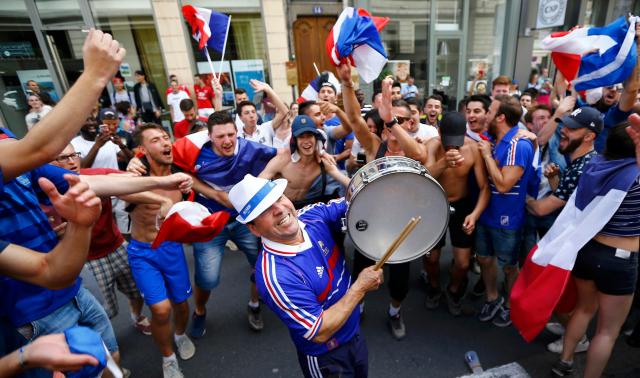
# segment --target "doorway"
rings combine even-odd
[[[325,45],[327,37],[331,31],[336,21],[336,17],[314,16],[303,16],[298,18],[293,24],[293,28],[295,51],[298,75],[298,88],[300,92],[308,85],[310,81],[317,77],[317,73],[313,63],[315,63],[319,71],[334,71],[333,67],[327,55]]]

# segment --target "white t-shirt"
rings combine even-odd
[[[408,133],[414,138],[418,137],[424,141],[428,140],[439,135],[438,131],[437,131],[436,127],[429,125],[424,124],[420,123],[419,126],[418,130],[414,133]]]
[[[34,126],[45,116],[52,110],[52,107],[48,105],[43,105],[40,111],[38,112],[32,112],[28,113],[25,117],[25,121],[29,131]]]
[[[117,155],[121,148],[109,140],[100,149],[97,153],[91,168],[104,168],[119,169],[118,166]],[[78,136],[71,140],[71,143],[76,151],[81,153],[83,158],[85,158],[95,143],[95,141],[89,141],[80,136]]]
[[[271,120],[256,126],[256,131],[251,135],[247,135],[243,126],[238,132],[238,137],[242,138],[259,143],[272,147],[274,146],[274,142],[275,132],[273,129]]]
[[[167,95],[167,103],[171,108],[173,112],[173,121],[174,123],[182,121],[184,119],[184,115],[180,109],[180,102],[184,99],[189,99],[189,95],[181,90],[176,93],[172,92]]]

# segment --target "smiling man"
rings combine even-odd
[[[300,366],[305,377],[337,376],[366,377],[368,372],[368,353],[366,344],[359,332],[359,303],[367,292],[377,289],[383,280],[382,270],[373,270],[372,266],[364,269],[352,285],[343,251],[334,241],[331,233],[341,233],[341,220],[345,215],[348,206],[344,199],[308,206],[297,213],[289,199],[283,195],[287,185],[286,179],[270,181],[247,174],[244,179],[234,186],[229,193],[229,198],[238,213],[237,221],[246,225],[253,234],[262,238],[263,246],[256,265],[256,280],[261,296],[267,304],[289,328],[290,335],[296,347]]]

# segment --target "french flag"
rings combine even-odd
[[[188,243],[208,241],[212,239],[223,230],[230,216],[229,212],[223,211],[219,211],[212,214],[202,205],[195,202],[184,201],[173,204],[162,224],[158,233],[152,244],[152,248],[155,249],[159,247],[162,242],[169,241],[184,243]]]
[[[624,17],[619,18],[609,25],[602,27],[576,28],[570,31],[553,33],[544,39],[541,44],[543,48],[552,51],[551,56],[555,64],[565,77],[579,91],[608,86],[623,82],[631,73],[636,64],[637,56],[635,37],[635,26],[638,18],[630,15],[628,24]]]
[[[600,156],[595,156],[585,168],[579,180],[578,186],[549,231],[530,252],[511,293],[511,320],[520,333],[527,342],[532,341],[544,327],[555,309],[566,314],[574,307],[576,298],[575,287],[571,279],[571,274],[578,252],[588,242],[604,227],[616,212],[627,193],[640,174],[635,158],[621,160],[607,160]]]
[[[185,19],[190,26],[192,31],[192,35],[195,40],[199,42],[198,48],[201,50],[207,46],[221,53],[224,47],[225,39],[228,28],[228,24],[230,20],[229,16],[205,8],[197,7],[190,5],[186,5],[182,7],[182,12]]]
[[[347,6],[340,15],[326,41],[326,50],[333,64],[337,66],[347,59],[356,67],[359,74],[366,83],[370,83],[377,78],[387,61],[387,55],[382,44],[379,32],[385,27],[390,18],[385,17],[374,17],[367,11],[361,8],[355,9]]]
[[[340,94],[340,90],[341,86],[338,80],[333,73],[325,71],[314,79],[309,84],[300,95],[296,101],[300,103],[307,101],[313,101],[317,100],[320,89],[324,83],[328,82],[332,84],[336,89],[337,93],[335,94]]]

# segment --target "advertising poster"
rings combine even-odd
[[[217,76],[221,71],[220,80],[223,90],[223,106],[234,106],[234,92],[233,94],[234,87],[232,81],[230,66],[228,61],[223,62],[222,66],[218,60],[217,62],[213,62],[213,67]],[[199,74],[204,75],[209,74],[210,76],[212,72],[208,62],[197,62],[197,69]],[[202,77],[203,81],[210,82],[211,76]],[[219,70],[221,66],[223,70]]]
[[[387,64],[387,69],[391,72],[395,79],[401,83],[405,83],[410,75],[410,60],[389,60]]]
[[[32,80],[37,83],[41,91],[49,94],[53,101],[58,102],[60,97],[58,95],[55,90],[54,84],[49,71],[45,69],[39,70],[21,70],[15,71],[18,77],[25,94],[31,93],[29,92],[27,83]]]
[[[254,99],[255,93],[249,82],[253,79],[265,82],[265,77],[264,68],[262,60],[236,60],[231,62],[235,85],[235,87],[245,89],[249,99]]]

